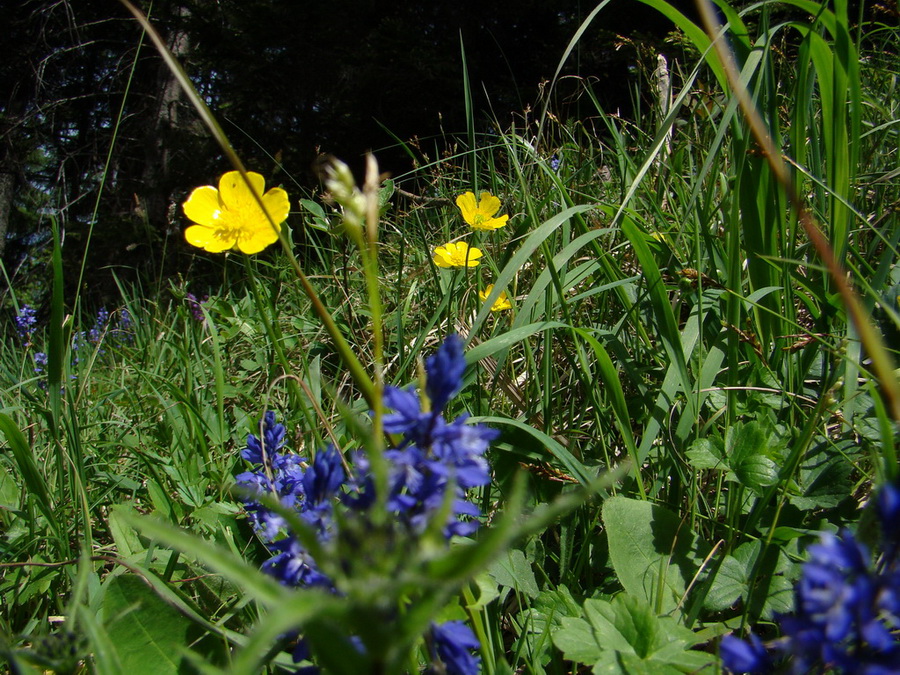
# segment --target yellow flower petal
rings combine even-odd
[[[512,307],[507,295],[506,291],[502,291],[492,306],[490,311],[494,312],[511,309]],[[478,292],[482,302],[486,302],[494,288],[494,284],[489,284],[483,292]]]
[[[244,254],[254,254],[261,251],[278,239],[278,235],[268,223],[264,227],[254,231],[242,231],[237,240],[237,246]]]
[[[268,212],[275,224],[280,226],[288,217],[290,210],[290,202],[287,192],[281,188],[272,188],[262,196],[262,200]],[[270,231],[272,230],[271,225],[267,221]]]
[[[236,237],[233,232],[227,229],[215,228],[208,227],[201,225],[194,225],[187,228],[185,232],[185,237],[188,243],[210,252],[216,253],[225,251],[233,247],[236,242]]]
[[[483,254],[480,250],[474,247],[469,247],[467,243],[463,242],[454,243],[450,242],[435,249],[433,261],[438,267],[463,267],[461,266],[473,267],[478,265]]]
[[[467,192],[458,196],[456,200],[456,205],[460,208],[464,221],[471,225],[474,220],[475,213],[477,209],[477,204],[475,196],[472,192]]]
[[[498,197],[492,195],[486,191],[481,192],[481,193],[478,205],[478,210],[489,218],[494,216],[501,209],[501,203]]]
[[[219,188],[204,186],[193,191],[183,206],[185,215],[195,223],[185,231],[185,238],[191,244],[211,252],[221,252],[235,247],[247,254],[257,253],[277,240],[281,225],[286,219],[291,209],[287,193],[282,188],[273,188],[264,193],[265,181],[261,175],[254,172],[247,173],[250,184],[259,194],[266,211],[260,205],[250,188],[237,171],[224,173],[219,182]],[[271,219],[266,216],[267,211]]]
[[[218,190],[211,186],[204,186],[194,189],[183,205],[183,210],[187,218],[195,223],[209,227],[213,227],[219,215],[221,208]]]
[[[500,199],[485,191],[480,193],[480,199],[476,202],[473,192],[467,192],[457,197],[456,203],[459,208],[466,223],[476,230],[488,230],[497,229],[504,226],[508,220],[508,215],[504,215],[497,218],[493,217],[501,208]]]
[[[224,173],[219,182],[219,194],[222,202],[230,211],[260,211],[259,206],[250,189],[238,171]],[[265,187],[265,181],[262,175],[255,172],[247,172],[247,176],[257,193],[262,197]]]

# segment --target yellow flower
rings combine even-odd
[[[483,254],[480,250],[474,247],[469,247],[467,243],[463,242],[454,243],[450,242],[435,249],[433,261],[439,267],[473,267],[478,265]]]
[[[467,192],[457,197],[456,202],[462,213],[464,219],[474,230],[491,230],[500,228],[507,224],[508,215],[503,215],[496,218],[494,217],[501,207],[500,199],[487,192],[481,192],[480,199],[476,202],[475,195],[471,192]]]
[[[183,205],[184,214],[194,223],[185,230],[185,237],[188,243],[211,252],[221,252],[234,248],[248,254],[260,252],[278,239],[278,233],[259,205],[250,189],[237,171],[230,171],[221,176],[218,189],[212,186],[195,188]],[[278,230],[288,216],[290,205],[287,193],[282,188],[273,188],[263,194],[265,180],[259,173],[247,172],[250,182],[261,197],[262,201]]]
[[[491,308],[491,311],[494,312],[511,309],[512,307],[507,295],[506,291],[502,291]],[[479,293],[482,303],[486,302],[494,287],[494,285],[490,284],[483,291]]]

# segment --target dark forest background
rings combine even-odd
[[[399,177],[412,170],[416,153],[467,129],[463,73],[467,68],[476,112],[476,131],[486,134],[544,103],[538,99],[571,38],[594,4],[571,0],[517,0],[389,3],[372,0],[346,3],[281,0],[160,0],[140,3],[211,106],[245,163],[272,182],[311,188],[317,184],[312,166],[319,153],[331,153],[358,167],[365,152],[374,149],[383,168]],[[112,272],[125,281],[149,272],[157,279],[182,271],[193,257],[180,235],[184,225],[179,205],[192,187],[214,182],[229,166],[182,96],[172,76],[124,7],[114,0],[0,2],[4,54],[0,66],[0,252],[9,281],[20,295],[38,292],[45,279],[51,216],[56,218],[63,234],[67,283],[74,283],[87,252],[82,294],[113,293]],[[579,94],[587,84],[606,111],[629,113],[643,48],[651,54],[673,47],[665,38],[671,27],[661,15],[635,0],[612,2],[579,43],[563,73],[573,76],[554,91],[553,109],[560,118],[583,116]]]

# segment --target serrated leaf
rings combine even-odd
[[[738,482],[747,487],[756,490],[776,484],[778,477],[778,468],[774,461],[762,455],[757,455],[746,459],[738,465],[733,465],[732,469]]]
[[[778,468],[774,461],[768,456],[771,449],[777,442],[772,431],[764,429],[758,422],[754,421],[746,424],[739,424],[729,430],[726,440],[727,463],[739,483],[754,490],[775,484],[778,478]]]
[[[851,478],[853,466],[840,447],[834,449],[830,446],[821,445],[805,458],[800,470],[799,482],[804,488],[802,495],[792,494],[789,498],[792,504],[801,509],[808,510],[823,508],[835,508],[851,494],[853,486]],[[852,452],[853,448],[846,448],[846,450]]]
[[[579,663],[594,663],[600,658],[603,650],[598,642],[595,631],[587,621],[579,618],[563,617],[561,621],[562,627],[556,630],[552,635],[553,644],[562,651],[566,659]]]
[[[701,438],[693,442],[690,448],[685,454],[691,466],[697,469],[726,469],[727,466],[723,458],[723,447],[720,439],[710,438]]]
[[[502,555],[490,566],[488,571],[491,576],[499,585],[511,588],[532,598],[538,597],[539,591],[531,564],[526,558],[523,552],[517,549],[511,549],[506,554]]]
[[[621,673],[625,675],[637,673],[698,672],[715,661],[711,655],[689,650],[691,646],[701,641],[695,634],[670,617],[657,617],[649,606],[640,599],[621,593],[611,601],[591,599],[585,601],[583,610],[588,621],[564,618],[562,628],[553,634],[553,643],[564,652],[565,658],[581,663],[593,664],[593,673]]]
[[[745,594],[748,587],[748,580],[745,566],[731,555],[726,555],[717,571],[711,587],[704,600],[704,608],[710,611],[721,611],[730,607],[740,599]]]
[[[765,558],[757,565],[762,548],[761,541],[745,542],[733,552],[734,559],[743,567],[744,585],[740,597],[746,603],[752,586],[753,592],[749,609],[750,615],[771,618],[777,613],[788,613],[794,610],[793,575],[798,566],[790,560],[781,548],[774,546],[769,546],[766,551]]]
[[[656,617],[647,605],[637,598],[626,595],[618,595],[611,602],[593,599],[585,600],[584,613],[600,638],[605,648],[627,653],[633,653],[642,658],[653,652],[657,642],[657,630]]]

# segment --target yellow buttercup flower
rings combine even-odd
[[[469,247],[466,242],[460,242],[456,243],[450,242],[435,249],[433,261],[439,267],[473,267],[478,265],[483,254],[480,250],[474,247]]]
[[[280,188],[273,188],[264,193],[265,183],[263,176],[254,172],[247,173],[250,182],[261,198],[272,221],[265,214],[248,186],[238,171],[230,171],[221,176],[218,189],[212,186],[195,188],[183,205],[184,214],[194,223],[185,230],[185,237],[188,243],[210,252],[221,252],[236,248],[247,254],[258,253],[277,240],[281,225],[288,216],[290,205],[286,191]],[[272,228],[273,221],[278,228]]]
[[[500,228],[507,224],[509,216],[505,215],[494,217],[501,207],[501,202],[498,198],[485,191],[480,193],[480,198],[477,202],[475,196],[472,192],[467,192],[457,197],[456,202],[462,213],[464,219],[474,230],[491,230]]]
[[[511,309],[512,307],[507,295],[506,291],[502,291],[491,307],[491,311],[494,312]],[[494,287],[494,285],[490,284],[483,291],[479,293],[482,303],[486,302]]]

